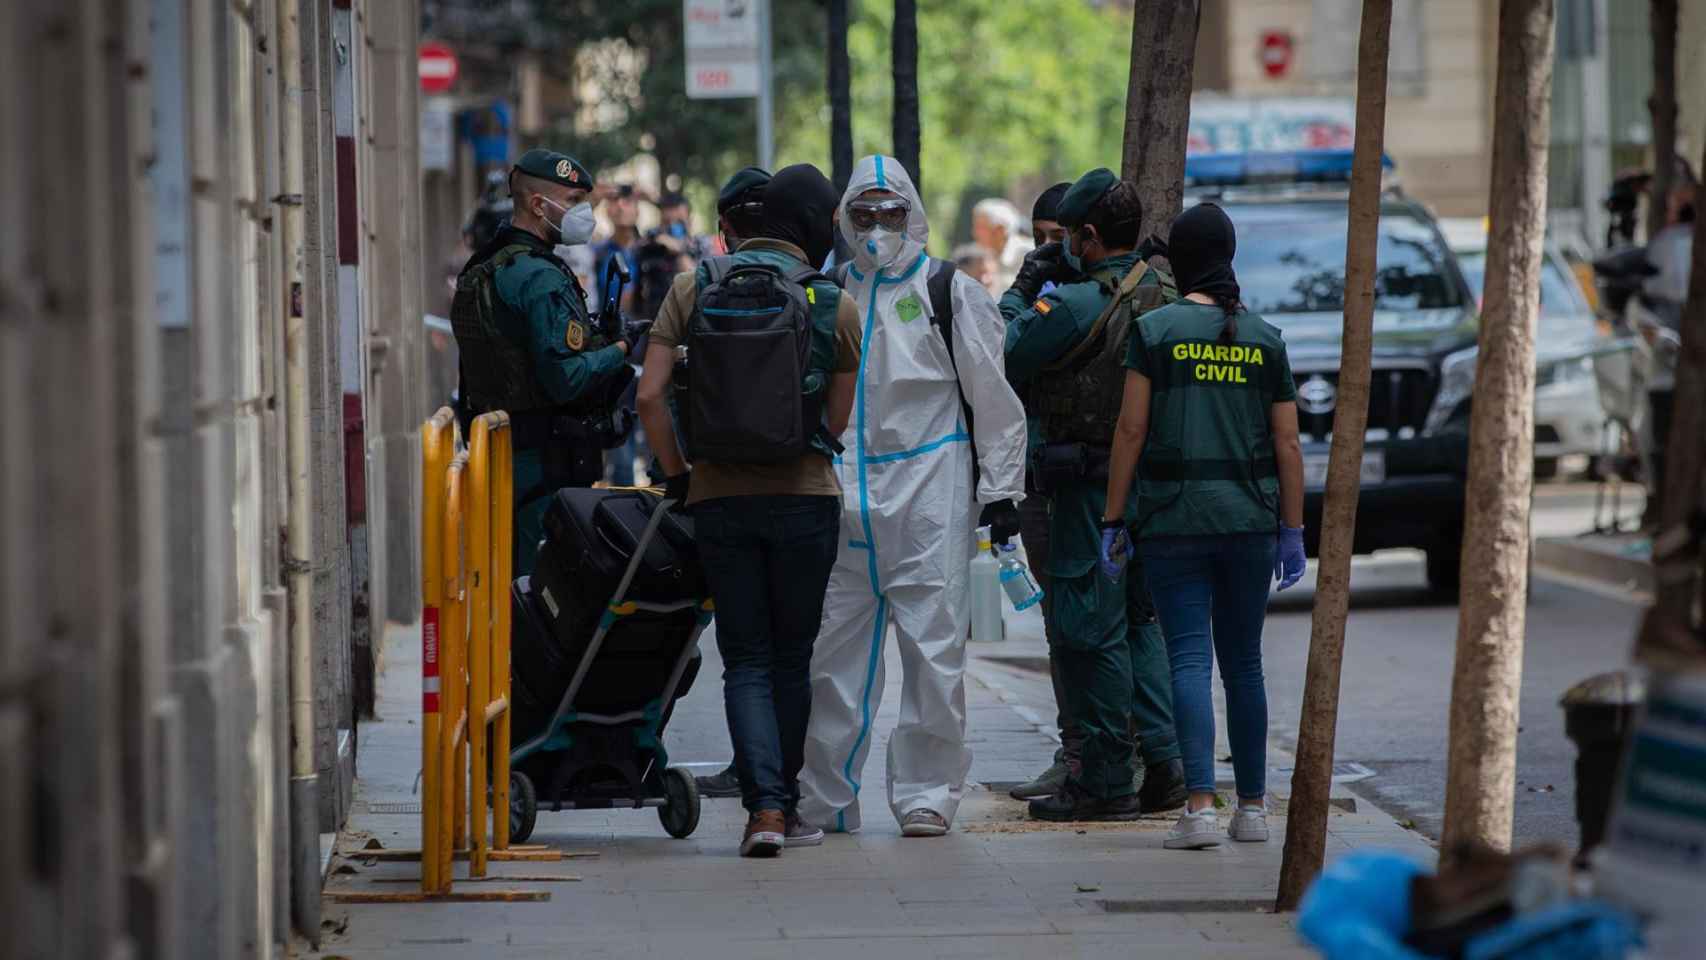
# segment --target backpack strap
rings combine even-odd
[[[931,258],[928,267],[926,286],[931,308],[931,323],[942,336],[959,393],[965,430],[972,437],[973,463],[973,492],[974,498],[981,473],[975,442],[974,411],[967,400],[963,383],[960,378],[955,355],[952,288],[958,268],[954,261]]]
[[[1069,369],[1099,344],[1109,322],[1126,303],[1131,300],[1148,269],[1147,261],[1139,260],[1118,284],[1114,291],[1113,297],[1101,312],[1084,338],[1064,355],[1043,368],[1050,372]]]

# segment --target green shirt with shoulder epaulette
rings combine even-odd
[[[1247,311],[1236,314],[1236,334],[1226,343],[1221,338],[1227,319],[1221,307],[1182,300],[1142,316],[1128,346],[1125,366],[1144,375],[1151,383],[1150,425],[1138,468],[1138,536],[1143,537],[1272,533],[1278,529],[1278,479],[1269,417],[1271,405],[1297,398],[1281,331]]]
[[[591,321],[584,295],[566,264],[556,257],[552,247],[530,234],[507,225],[496,245],[525,242],[530,249],[495,271],[493,280],[499,297],[508,309],[499,315],[499,332],[523,346],[532,363],[532,372],[542,390],[555,404],[574,404],[590,386],[627,361],[624,354]]]

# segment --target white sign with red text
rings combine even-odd
[[[758,97],[761,79],[758,0],[684,0],[684,45],[686,53],[686,91],[689,98],[700,99]]]

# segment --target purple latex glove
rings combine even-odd
[[[1278,590],[1283,591],[1296,584],[1304,574],[1306,567],[1306,559],[1303,541],[1304,528],[1300,526],[1295,528],[1282,525],[1279,531],[1275,560],[1274,575],[1279,581]]]

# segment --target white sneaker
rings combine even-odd
[[[1186,850],[1216,847],[1220,842],[1219,823],[1214,808],[1210,806],[1194,812],[1186,812],[1182,814],[1164,841],[1164,848],[1171,850]]]
[[[1229,823],[1228,834],[1233,840],[1243,842],[1266,842],[1269,837],[1265,806],[1249,806],[1239,803]]]

